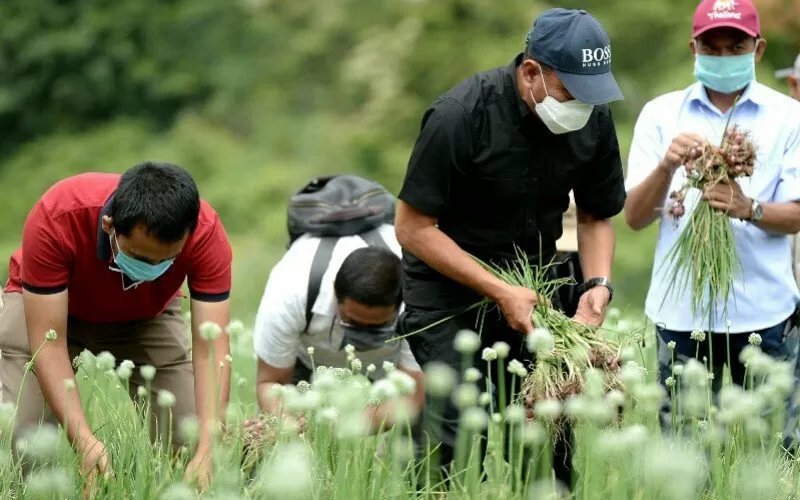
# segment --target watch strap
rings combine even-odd
[[[594,277],[587,280],[578,287],[579,293],[583,293],[597,286],[602,286],[608,289],[609,293],[609,302],[613,297],[614,291],[609,279],[605,277]]]

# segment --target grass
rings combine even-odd
[[[656,412],[666,393],[655,381],[654,340],[650,331],[642,349],[622,349],[621,390],[606,392],[601,371],[587,371],[585,391],[529,421],[515,404],[491,410],[474,400],[463,414],[456,456],[462,457],[447,482],[438,475],[433,447],[422,451],[414,462],[408,411],[397,411],[393,429],[378,436],[366,436],[362,410],[379,401],[398,398],[409,391],[408,381],[399,374],[389,377],[386,383],[370,385],[363,373],[350,370],[321,370],[311,387],[283,387],[276,396],[284,398],[285,415],[272,421],[276,431],[255,456],[246,454],[241,422],[254,414],[252,335],[246,331],[231,339],[233,356],[233,387],[227,429],[217,435],[214,447],[215,475],[203,498],[440,498],[443,492],[450,498],[554,498],[565,489],[550,475],[550,447],[556,418],[571,418],[574,431],[574,499],[796,498],[800,477],[798,463],[781,451],[779,439],[785,396],[792,387],[787,367],[767,360],[755,347],[748,351],[749,380],[762,382],[744,390],[727,385],[717,404],[710,395],[705,369],[699,362],[676,368],[671,391],[680,408],[671,432],[661,433]],[[197,493],[180,480],[192,450],[173,455],[149,441],[143,409],[151,402],[146,397],[130,403],[124,380],[86,352],[76,378],[89,421],[111,452],[115,476],[99,486],[98,498],[197,498]],[[11,457],[8,421],[14,405],[0,406],[0,490],[5,498],[80,498],[82,485],[77,460],[59,430],[45,426],[27,438],[23,454],[34,465],[27,479]],[[436,398],[450,397],[453,374],[442,374],[441,367],[428,372],[428,387],[437,387]],[[608,325],[617,331],[636,331],[643,326],[612,314]],[[484,467],[480,467],[479,442],[486,427],[489,437]],[[308,423],[300,436],[294,423],[301,412]],[[190,421],[180,426],[190,439],[196,428]]]

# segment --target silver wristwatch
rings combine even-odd
[[[763,215],[763,208],[761,204],[758,200],[753,199],[751,206],[751,216],[749,220],[754,223],[758,223],[762,219]]]

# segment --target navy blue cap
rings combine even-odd
[[[537,60],[555,69],[559,78],[569,92],[578,100],[587,103],[597,105],[623,99],[623,95],[611,71],[611,46],[609,36],[598,20],[584,10],[569,10],[561,8],[555,8],[544,12],[535,20],[526,40],[527,53]]]

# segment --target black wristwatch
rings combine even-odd
[[[608,278],[604,277],[595,277],[589,279],[583,283],[578,287],[578,292],[582,294],[583,293],[597,286],[603,286],[608,289],[609,293],[609,303],[613,297],[613,288]]]

